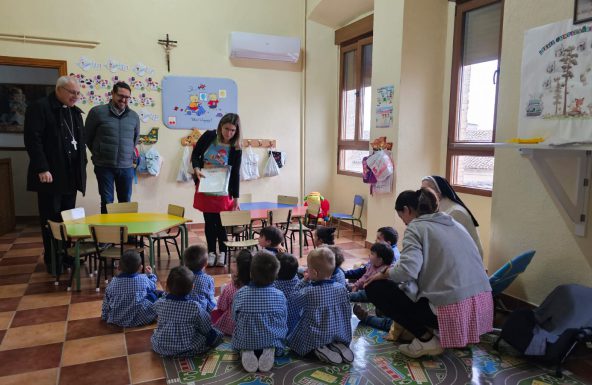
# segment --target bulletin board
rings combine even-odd
[[[162,81],[162,104],[163,110],[162,114],[163,122],[170,129],[185,129],[196,128],[209,130],[216,129],[219,121],[226,113],[237,113],[237,85],[232,79],[223,78],[165,76]]]

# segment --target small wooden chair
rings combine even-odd
[[[302,225],[302,234],[306,245],[308,248],[308,237],[310,237],[313,248],[317,248],[314,243],[313,231],[316,229],[321,207],[320,208],[320,203],[311,203],[307,205],[306,213]],[[291,224],[288,230],[290,242],[290,252],[293,253],[293,243],[295,239],[296,234],[300,234],[300,224],[295,223]]]
[[[177,241],[181,234],[181,229],[178,227],[177,227],[158,233],[152,237],[152,240],[157,243],[157,258],[160,259],[161,252],[160,250],[161,240],[163,241],[169,258],[170,260],[170,252],[168,244],[174,245],[178,254],[180,259],[182,259],[182,257]],[[167,214],[179,217],[184,217],[185,211],[184,207],[171,204],[168,205]]]
[[[298,205],[299,201],[298,197],[293,196],[279,195],[277,197],[277,203],[280,204],[284,204],[296,206]]]
[[[258,248],[258,240],[252,238],[251,219],[251,215],[249,211],[239,211],[223,211],[220,213],[222,226],[227,228],[230,227],[242,226],[248,229],[247,239],[236,241],[226,241],[225,244],[228,250],[227,249],[226,261],[228,265],[228,270],[230,273],[230,268],[231,252],[235,250],[246,248],[251,248],[253,247]]]
[[[110,203],[106,205],[107,212],[108,214],[125,213],[138,213],[138,202],[119,202],[115,203]]]
[[[283,236],[283,244],[287,247],[287,236],[291,223],[292,209],[286,208],[282,208],[278,209],[272,209],[267,212],[268,222],[270,226],[275,226],[282,230]]]
[[[68,210],[61,211],[61,217],[64,222],[72,222],[86,217],[85,213],[85,209],[82,207],[79,207]],[[96,263],[97,261],[96,256],[93,254],[91,255],[95,258],[90,258],[90,254],[88,259],[89,265],[89,273],[92,278],[94,272],[95,274],[97,269]],[[90,247],[94,249],[94,242],[91,240],[83,240],[79,242],[82,248],[88,249]],[[95,265],[93,270],[93,260]]]

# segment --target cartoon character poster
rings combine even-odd
[[[216,129],[221,117],[230,112],[237,113],[237,85],[233,80],[224,78],[187,77],[171,76],[165,76],[162,82],[162,91],[163,121],[166,126],[173,129],[187,129],[191,128],[208,129]]]
[[[524,138],[542,136],[547,144],[558,144],[574,142],[592,142],[592,23],[573,25],[571,19],[527,30],[524,40],[518,136]]]

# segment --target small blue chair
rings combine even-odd
[[[337,220],[337,236],[339,236],[340,225],[341,221],[351,221],[352,227],[353,232],[355,233],[355,222],[358,222],[361,230],[362,228],[362,224],[361,219],[363,208],[364,201],[363,197],[359,195],[355,195],[354,199],[354,203],[353,207],[352,214],[339,213],[335,213],[331,215],[332,220],[335,219]]]
[[[507,310],[499,296],[516,278],[519,275],[524,272],[534,256],[536,250],[529,250],[517,256],[505,264],[492,275],[489,279],[490,284],[492,288],[492,294],[497,308],[508,311]]]

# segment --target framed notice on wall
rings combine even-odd
[[[166,76],[162,82],[162,89],[163,123],[170,129],[187,129],[194,128],[211,130],[216,129],[219,121],[227,113],[237,113],[237,86],[233,80],[225,78]]]

